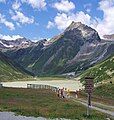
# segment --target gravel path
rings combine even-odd
[[[52,119],[42,118],[44,117],[40,117],[34,118],[36,117],[32,117],[20,116],[22,115],[15,116],[15,113],[11,112],[0,112],[0,120],[50,120]],[[69,120],[71,119],[67,119],[61,118],[59,119],[57,118],[52,120]]]
[[[93,101],[92,100],[92,105],[97,107],[98,106],[100,108],[102,108],[106,110],[113,111],[114,113],[114,106],[108,105],[101,103]],[[86,100],[79,98],[77,99],[82,102],[87,103],[87,100]]]
[[[94,109],[103,113],[110,115],[114,118],[114,111],[110,111],[108,110],[102,109],[93,105],[92,104],[91,109]],[[86,106],[87,106],[87,103],[83,102],[79,100],[73,99],[73,101],[78,102]]]

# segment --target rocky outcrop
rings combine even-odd
[[[112,35],[106,35],[102,36],[105,38],[103,39],[110,40],[114,40],[114,34],[110,34]]]
[[[5,50],[12,50],[16,49],[17,51],[17,49],[26,48],[34,45],[38,43],[35,43],[28,39],[24,38],[19,38],[15,40],[10,40],[0,39],[0,50],[4,51]]]

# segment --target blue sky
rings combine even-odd
[[[114,23],[113,25],[114,17],[114,12],[110,12],[114,10],[114,0],[0,0],[0,38],[13,39],[14,39],[21,36],[24,37],[28,38],[32,40],[38,40],[44,38],[51,38],[56,35],[62,32],[65,28],[69,26],[72,21],[81,22],[87,25],[92,27],[98,31],[101,37],[105,34],[113,34],[114,32]]]

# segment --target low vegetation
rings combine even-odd
[[[100,101],[98,102],[104,103],[108,105],[114,105],[114,101],[113,103],[114,97],[114,56],[112,56],[102,62],[92,67],[87,70],[79,77],[81,77],[81,81],[84,85],[84,82],[85,76],[90,76],[94,77],[95,88],[92,97],[93,95],[93,100],[97,102]],[[85,92],[82,92],[82,97],[85,98],[86,96]]]
[[[92,110],[91,114],[93,114],[89,117],[87,117],[86,114],[86,107],[85,107],[78,103],[65,99],[58,98],[56,94],[53,92],[49,90],[41,90],[27,89],[23,89],[5,88],[1,88],[0,91],[0,110],[3,111],[11,111],[21,115],[31,116],[35,116],[36,117],[40,116],[48,118],[67,118],[80,120],[84,119],[82,120],[104,120],[107,116],[102,113]]]
[[[109,84],[105,84],[98,86],[99,87],[95,88],[94,93],[95,96],[101,96],[102,98],[112,100],[110,99],[114,100],[114,84],[108,83]]]
[[[83,83],[85,76],[93,76],[94,78],[94,82],[96,83],[100,82],[104,80],[108,80],[107,81],[114,77],[114,56],[109,57],[107,60],[106,60],[98,64],[93,67],[90,68],[84,72],[81,76],[81,80]]]
[[[42,80],[46,81],[45,80],[47,81],[48,80],[64,80],[68,79],[64,76],[41,76],[43,77],[39,76],[41,77],[36,77],[36,79]]]
[[[30,77],[30,75],[27,75],[31,73],[27,71],[22,68],[21,66],[14,62],[12,62],[12,60],[7,57],[2,53],[0,51],[0,81],[12,81],[16,80]]]
[[[24,78],[25,77],[27,77],[27,75],[23,74],[19,71],[17,70],[12,66],[0,60],[0,81],[12,81]]]
[[[100,84],[96,87],[94,89],[92,96],[92,100],[98,102],[99,100],[99,103],[103,103],[109,105],[113,105],[114,107],[114,78],[110,80],[113,81],[111,83],[109,82],[104,83]],[[86,96],[85,91],[83,91],[80,93],[80,97],[84,99],[88,98],[87,97],[87,94]]]

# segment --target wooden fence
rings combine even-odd
[[[55,92],[57,92],[58,88],[56,87],[55,87],[48,85],[36,84],[27,84],[27,88],[36,89],[49,89]]]

